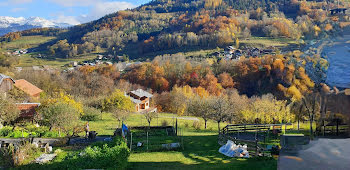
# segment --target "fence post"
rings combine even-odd
[[[149,142],[148,138],[149,134],[148,136],[148,130],[147,133],[147,152],[149,147]]]
[[[132,143],[133,139],[132,141],[133,135],[132,137],[132,133],[131,131],[131,135],[130,146],[130,152],[132,152]]]
[[[183,136],[183,129],[179,130],[181,131],[181,135],[182,143],[182,148],[184,151],[184,147]]]

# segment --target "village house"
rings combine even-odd
[[[7,93],[7,92],[13,89],[13,85],[15,84],[15,80],[8,76],[1,74],[0,75],[0,93],[4,94],[5,98]]]
[[[16,103],[17,107],[20,111],[20,116],[18,120],[18,121],[22,121],[24,120],[29,121],[33,121],[35,117],[36,113],[37,115],[36,108],[38,108],[40,105],[40,103]]]
[[[43,91],[34,85],[27,81],[23,79],[19,79],[21,80],[16,80],[14,86],[22,91],[30,97],[35,99],[39,99],[40,97],[40,93],[43,92]]]
[[[135,110],[138,112],[146,111],[146,110],[150,109],[150,98],[154,96],[148,92],[141,89],[137,89],[137,90],[127,93],[127,97],[128,95],[132,101],[135,105]]]
[[[8,76],[1,74],[0,75],[0,94],[4,94],[5,99],[8,92],[13,89],[16,88],[22,91],[31,98],[35,99],[39,99],[40,97],[40,93],[43,91],[34,85],[23,79],[18,80],[14,80],[14,79]],[[40,103],[16,103],[17,106],[21,113],[19,119],[22,120],[33,120],[36,113],[35,109],[40,106]]]

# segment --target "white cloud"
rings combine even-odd
[[[93,20],[98,19],[108,14],[109,14],[122,10],[133,8],[136,7],[132,4],[127,2],[121,2],[115,1],[117,2],[104,2],[95,4],[95,5],[91,10],[87,16],[85,18],[85,22]],[[83,16],[80,17],[83,18]],[[81,21],[84,22],[84,20]]]
[[[90,0],[74,0],[76,1],[68,0],[50,0],[55,2],[64,6],[71,6],[69,7],[76,6],[90,6],[91,8],[88,13],[89,14],[83,14],[79,16],[73,17],[75,16],[66,16],[62,13],[61,13],[57,15],[57,19],[55,19],[55,22],[61,22],[68,23],[74,25],[76,25],[80,23],[85,23],[94,20],[98,19],[108,14],[110,14],[118,11],[136,7],[136,6],[131,3],[127,2],[119,1],[112,1]]]
[[[76,16],[65,16],[64,14],[60,14],[58,15],[57,15],[56,19],[53,20],[53,22],[60,23],[66,23],[72,25],[77,25],[81,23],[81,22],[77,20]]]

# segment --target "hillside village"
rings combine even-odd
[[[349,1],[330,2],[320,1],[269,1],[253,0],[249,1],[217,0],[153,0],[134,8],[117,11],[86,23],[66,28],[38,28],[8,33],[0,37],[0,169],[189,169],[260,169],[264,170],[321,169],[347,170],[350,165],[350,81],[348,71],[350,32]],[[76,7],[93,10],[99,2],[99,7],[113,7],[114,1],[101,0],[79,5],[73,3],[69,5],[46,3],[73,11]],[[37,1],[27,1],[28,9]],[[10,3],[0,4],[0,9]],[[135,4],[134,0],[126,3]]]

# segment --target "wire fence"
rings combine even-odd
[[[130,149],[131,152],[150,152],[154,151],[175,150],[179,150],[184,148],[183,145],[183,129],[179,128],[176,128],[178,129],[171,127],[173,128],[168,128],[148,129],[148,128],[140,130],[141,129],[131,129],[130,133],[127,137],[128,145]]]

